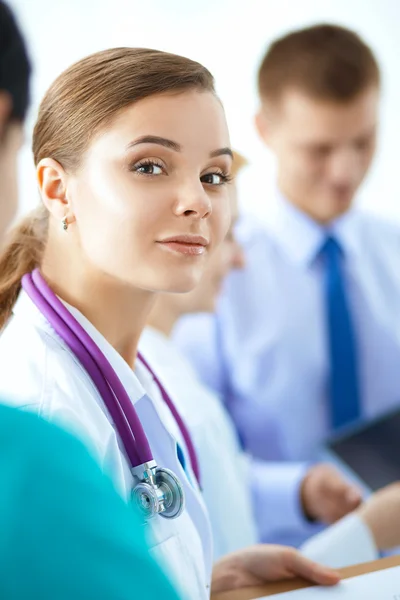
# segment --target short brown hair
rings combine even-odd
[[[275,101],[280,99],[284,91],[289,88],[296,88],[317,99],[344,102],[350,101],[372,84],[379,86],[380,80],[379,66],[371,49],[355,32],[337,25],[321,24],[292,32],[277,40],[271,45],[263,59],[258,74],[258,84],[259,94],[262,101]]]
[[[165,93],[178,93],[190,90],[215,93],[213,76],[204,66],[188,58],[156,50],[135,48],[115,48],[93,54],[77,62],[59,76],[47,92],[41,104],[33,135],[33,151],[35,164],[47,156],[57,160],[67,172],[78,169],[88,147],[96,135],[109,125],[112,120],[125,108],[147,97]],[[48,228],[48,210],[41,205],[11,231],[8,243],[0,256],[0,330],[8,319],[20,289],[22,276],[40,265],[46,244]]]

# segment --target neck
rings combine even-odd
[[[170,337],[175,324],[181,315],[180,311],[177,308],[167,295],[163,294],[158,297],[153,306],[147,321],[148,325],[164,334],[165,336]]]
[[[55,293],[61,298],[79,310],[96,328],[133,369],[140,337],[146,324],[147,318],[155,299],[155,293],[138,289],[88,267],[82,259],[79,261],[54,259],[54,256],[67,256],[62,253],[50,253],[49,244],[41,267],[41,272]]]
[[[319,214],[309,209],[307,202],[304,202],[302,197],[297,194],[297,190],[286,183],[280,174],[277,181],[279,191],[286,199],[292,205],[298,210],[308,217],[318,225],[325,227],[329,226],[340,214],[330,215],[328,217],[324,218]]]

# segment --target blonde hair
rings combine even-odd
[[[49,156],[59,162],[67,172],[77,170],[87,149],[95,136],[105,129],[121,110],[138,101],[157,94],[172,92],[181,92],[193,89],[215,93],[214,80],[210,72],[200,64],[187,58],[151,49],[129,48],[116,48],[93,54],[74,64],[60,75],[48,90],[41,104],[33,135],[33,151],[35,166],[44,158]],[[40,265],[47,240],[48,222],[48,211],[41,206],[23,220],[11,233],[4,250],[0,256],[0,329],[4,326],[10,315],[21,286],[22,276]]]

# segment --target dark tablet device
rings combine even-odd
[[[361,479],[369,489],[374,491],[388,484],[400,479],[400,409],[399,409],[369,423],[358,426],[339,435],[328,442],[327,449],[335,455]]]

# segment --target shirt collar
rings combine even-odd
[[[130,397],[131,401],[135,403],[147,394],[146,393],[135,373],[118,353],[104,337],[82,313],[74,307],[63,301],[64,304],[75,318],[86,331],[103,353],[116,373],[125,389]],[[49,323],[23,289],[21,291],[13,308],[13,313],[17,318],[22,317],[27,319],[59,341],[68,352],[72,353],[60,337],[55,332]]]
[[[274,236],[275,240],[293,262],[306,267],[312,264],[315,259],[327,236],[330,235],[334,237],[342,248],[346,256],[357,253],[359,250],[354,232],[356,214],[353,209],[327,226],[323,226],[317,223],[306,214],[291,203],[281,194],[277,192],[267,212],[267,228]]]

